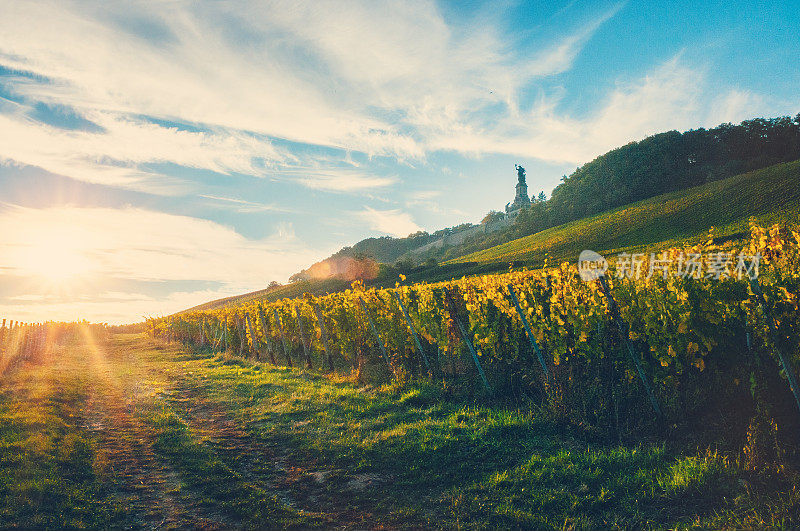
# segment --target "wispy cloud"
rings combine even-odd
[[[322,170],[309,168],[295,171],[295,180],[310,188],[338,192],[345,192],[362,191],[389,186],[397,182],[397,178],[392,176],[379,176],[366,171],[359,170],[337,169]]]
[[[410,196],[410,201],[427,201],[433,199],[442,195],[442,190],[419,190],[411,193]]]
[[[397,237],[404,237],[420,230],[420,228],[413,220],[410,214],[397,209],[387,210],[378,210],[365,206],[364,210],[355,213],[356,216],[366,222],[371,229]]]
[[[64,260],[86,267],[84,273],[73,285],[80,289],[82,277],[89,286],[102,283],[102,279],[133,282],[190,282],[215,283],[222,287],[217,292],[229,295],[262,288],[272,280],[284,280],[293,273],[330,253],[334,249],[310,249],[298,240],[289,224],[283,224],[273,235],[257,240],[247,239],[232,229],[209,221],[134,208],[119,209],[67,207],[38,209],[5,206],[0,211],[0,253],[3,257],[5,269],[0,272],[0,283],[5,278],[13,278],[15,283],[27,283],[29,295],[49,294],[47,283],[35,277],[52,266],[56,272]],[[12,301],[0,299],[0,313],[9,314]],[[112,288],[103,290],[92,297],[98,309],[106,291],[118,291]],[[188,291],[181,302],[191,298],[194,303],[202,302],[207,293],[198,293],[193,299]],[[119,302],[107,301],[109,310]],[[134,320],[140,316],[129,313],[128,318]],[[171,311],[180,310],[179,306],[168,306]]]
[[[466,128],[460,133],[440,136],[431,143],[439,149],[479,153],[491,152],[525,156],[552,162],[581,164],[619,145],[670,129],[684,130],[702,126],[714,126],[724,121],[737,121],[750,117],[760,109],[764,111],[763,99],[752,93],[730,90],[719,93],[710,88],[706,68],[689,65],[680,53],[654,68],[644,77],[619,84],[588,117],[576,118],[557,112],[558,99],[543,99],[527,113],[517,118],[507,117],[498,121],[493,128],[481,130]]]
[[[263,161],[272,161],[282,158],[278,152],[268,141],[251,136],[232,132],[189,132],[108,114],[94,112],[86,114],[103,129],[99,132],[63,129],[34,121],[24,116],[0,115],[0,127],[7,135],[0,147],[0,157],[19,163],[39,167],[51,172],[98,184],[115,185],[159,193],[179,193],[186,190],[187,183],[142,169],[141,164],[167,162],[190,168],[201,168],[224,174],[235,172],[262,175],[266,168]]]
[[[208,199],[217,204],[221,204],[228,208],[231,208],[240,213],[253,213],[270,211],[288,213],[293,210],[274,204],[267,204],[248,201],[240,199],[204,194],[198,195],[203,198]]]
[[[43,0],[4,4],[0,18],[0,65],[22,73],[7,79],[13,92],[31,103],[58,104],[97,128],[85,131],[63,130],[20,116],[6,115],[0,127],[18,141],[0,146],[0,156],[81,179],[142,189],[171,190],[141,164],[162,161],[192,168],[260,175],[289,161],[291,155],[275,148],[269,137],[342,149],[342,161],[349,160],[351,151],[406,160],[424,158],[429,149],[459,148],[454,140],[494,119],[499,106],[513,117],[516,113],[516,92],[533,79],[566,71],[597,28],[616,13],[617,5],[535,54],[519,54],[496,28],[472,19],[455,26],[445,21],[435,2],[278,2],[256,5],[246,2],[160,4],[158,10],[145,10],[137,3],[78,4]],[[337,191],[392,184],[391,177],[338,174],[296,180],[302,185]],[[134,118],[143,116],[198,125],[201,131],[180,130]]]

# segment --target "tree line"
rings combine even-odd
[[[578,168],[570,175],[562,178],[562,183],[554,189],[549,200],[532,203],[530,208],[520,213],[511,231],[516,238],[655,196],[688,188],[781,163],[800,159],[800,113],[794,117],[786,116],[771,119],[759,118],[745,121],[738,125],[726,123],[711,129],[697,129],[684,132],[672,131],[657,134],[615,149]]]

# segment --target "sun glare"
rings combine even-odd
[[[54,283],[64,283],[89,273],[92,263],[71,235],[63,230],[31,242],[22,250],[20,268],[25,271],[42,279]]]

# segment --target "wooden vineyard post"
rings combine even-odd
[[[416,346],[422,358],[429,373],[431,372],[431,367],[428,359],[420,343],[417,333],[408,313],[399,295],[396,291],[391,291],[397,301],[401,309],[410,331]]]
[[[329,344],[329,341],[326,327],[324,322],[324,318],[320,306],[316,303],[313,304],[317,320],[320,327],[326,359],[327,366],[330,371],[334,370],[333,362]]]
[[[456,312],[455,303],[447,289],[443,287],[444,292],[449,313],[457,325],[460,333],[469,350],[475,364],[483,385],[489,394],[493,394],[493,391],[484,372],[479,360],[472,341],[460,319],[458,317]]]
[[[225,348],[225,352],[229,351],[230,345],[229,347],[230,343],[229,337],[228,328],[227,315],[223,324],[223,335]]]
[[[259,360],[258,350],[256,347],[256,338],[249,314],[245,312],[245,319],[246,327],[249,333],[251,342],[250,344],[249,353],[255,355],[256,360]]]
[[[220,325],[214,335],[213,351],[218,351],[222,340],[222,329],[221,325]]]
[[[526,317],[523,312],[516,294],[512,285],[513,284],[508,284],[509,295],[521,320],[526,333],[540,363],[545,377],[548,378],[549,374],[544,358],[540,349],[538,343],[533,335]]]
[[[789,383],[790,388],[795,398],[798,407],[800,410],[800,394],[793,369],[789,360],[785,355],[783,349],[780,344],[780,338],[776,323],[774,319],[769,312],[764,295],[757,278],[753,277],[750,281],[751,288],[763,310],[769,328],[785,374]]]
[[[295,306],[295,311],[297,318],[299,327],[301,342],[303,347],[304,353],[306,360],[306,368],[311,370],[312,366],[312,360],[310,354],[310,343],[308,343],[303,319],[299,306]]]
[[[277,365],[270,338],[267,332],[266,323],[266,318],[264,312],[263,307],[259,306],[258,312],[259,320],[260,325],[265,339],[265,343],[268,354],[270,358],[270,362],[274,365]]]
[[[30,356],[32,349],[32,325],[28,323],[25,326],[25,357],[27,360]]]
[[[283,348],[287,363],[288,367],[293,367],[288,347],[285,338],[280,317],[276,309],[273,309],[273,314],[278,326],[279,332],[280,337],[282,342]]]
[[[637,357],[629,336],[626,325],[619,312],[619,310],[608,286],[605,275],[601,275],[598,279],[602,290],[608,301],[612,319],[616,324],[621,338],[626,345],[627,351],[630,358],[634,364],[653,408],[658,416],[662,417],[663,415],[650,385],[644,373],[644,371]]]
[[[206,342],[206,329],[205,325],[206,321],[204,316],[201,321],[200,328],[201,346],[205,346]]]
[[[745,333],[745,340],[748,353],[753,354],[752,340],[750,330],[750,324],[747,317],[747,313],[746,313],[741,306],[737,306],[737,311],[739,318],[742,320]]]
[[[239,345],[239,350],[238,355],[241,357],[243,354],[244,346],[247,341],[246,335],[244,331],[242,323],[242,319],[237,316],[235,319],[236,324],[239,335],[240,340]]]
[[[388,367],[394,376],[394,374],[385,347],[377,331],[377,329],[371,315],[368,310],[365,303],[361,297],[359,297],[359,301],[363,311],[367,318],[371,329],[380,349],[383,356]]]

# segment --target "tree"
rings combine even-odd
[[[414,268],[415,264],[412,257],[405,257],[395,262],[394,267],[397,270],[401,272],[407,272]]]
[[[684,189],[749,171],[800,158],[800,126],[797,119],[786,116],[781,118],[747,120],[738,125],[727,123],[712,129],[698,129],[684,132],[672,131],[657,134],[615,149],[578,168],[554,189],[548,202],[548,222],[553,226],[662,194]]]
[[[538,198],[537,198],[539,202],[545,202],[547,199],[546,195],[544,191],[540,191],[539,195],[538,193]]]
[[[297,273],[296,273],[289,277],[289,283],[294,283],[302,281],[308,280],[308,275],[306,270],[303,270]]]
[[[480,224],[486,224],[494,222],[503,220],[506,216],[502,212],[491,210],[486,215],[482,220]]]

